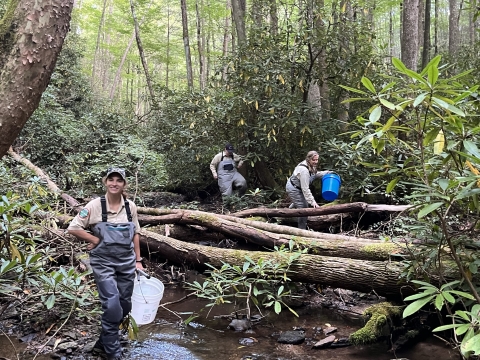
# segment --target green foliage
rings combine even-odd
[[[411,210],[417,214],[416,219],[403,226],[409,230],[409,236],[427,240],[434,245],[418,249],[412,248],[411,260],[405,262],[405,276],[409,279],[418,278],[419,274],[433,282],[440,273],[440,278],[451,278],[460,273],[460,279],[437,287],[426,282],[417,280],[410,281],[420,285],[420,293],[407,297],[405,301],[413,301],[404,310],[403,317],[412,315],[428,304],[433,304],[439,313],[445,305],[449,314],[451,305],[462,305],[466,309],[471,306],[471,300],[478,301],[477,285],[472,275],[478,272],[479,261],[475,251],[467,249],[465,245],[471,241],[471,228],[461,228],[459,224],[467,222],[478,223],[478,214],[479,177],[477,168],[480,163],[480,152],[477,146],[477,139],[480,129],[476,115],[478,111],[478,102],[476,98],[477,85],[468,85],[469,71],[449,77],[448,67],[440,65],[441,57],[437,56],[419,73],[410,70],[397,58],[392,61],[399,76],[385,76],[384,83],[376,84],[365,77],[361,80],[364,90],[343,87],[362,96],[355,100],[367,105],[357,118],[358,130],[351,133],[352,139],[358,139],[357,147],[370,147],[377,156],[377,161],[371,167],[373,174],[385,179],[385,191],[407,199],[416,206]],[[472,329],[462,341],[462,354],[466,356],[478,347],[471,339],[477,330]],[[460,327],[452,326],[464,334],[469,326]],[[454,263],[459,271],[450,271]],[[473,309],[462,313],[475,313]]]
[[[216,268],[209,264],[205,264],[211,269],[207,271],[208,278],[201,284],[196,281],[187,284],[187,288],[197,292],[197,296],[211,301],[207,307],[229,303],[233,303],[237,306],[245,304],[249,310],[251,302],[259,309],[272,307],[278,315],[284,306],[294,314],[298,316],[294,310],[287,305],[287,299],[295,296],[291,294],[292,285],[288,276],[291,267],[294,263],[298,265],[298,257],[307,250],[296,250],[292,241],[288,248],[284,246],[275,249],[275,253],[268,259],[260,258],[257,262],[247,256],[242,267],[226,263],[220,268]],[[247,317],[250,318],[250,312]]]
[[[410,296],[404,299],[406,301],[413,301],[404,309],[403,314],[404,318],[417,312],[428,304],[434,305],[437,310],[441,311],[444,305],[451,306],[461,299],[474,300],[474,297],[470,294],[465,292],[452,289],[453,285],[458,285],[460,281],[455,281],[445,284],[438,288],[428,283],[420,281],[412,280],[414,284],[423,285],[418,289],[424,291]],[[464,358],[468,358],[472,355],[476,355],[480,354],[480,320],[479,316],[480,304],[474,304],[470,311],[458,310],[451,316],[453,323],[451,324],[440,326],[431,331],[437,332],[454,329],[456,336],[461,339],[460,350]]]

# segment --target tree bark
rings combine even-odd
[[[418,6],[419,0],[405,0],[403,3],[403,11],[402,32],[400,41],[401,43],[401,59],[407,68],[415,71],[417,70],[418,50]]]
[[[297,282],[317,283],[329,286],[368,293],[373,290],[379,295],[390,297],[400,297],[413,292],[413,288],[398,280],[403,269],[400,264],[386,261],[368,261],[304,254],[299,257],[287,275],[292,281]],[[163,258],[174,263],[190,266],[199,270],[205,270],[207,266],[203,265],[207,263],[220,268],[225,262],[231,265],[243,266],[246,255],[256,262],[262,259],[276,259],[279,263],[283,261],[280,254],[272,252],[256,252],[215,248],[187,243],[166,237],[146,230],[141,230],[141,242],[142,250],[159,253]]]
[[[246,4],[246,0],[231,0],[232,10],[232,14],[237,36],[237,40],[239,47],[246,42],[246,28],[245,24]]]
[[[206,49],[205,48],[204,21],[200,14],[200,7],[199,0],[196,0],[196,12],[197,34],[197,44],[199,56],[199,76],[200,90],[203,91],[206,85],[206,58],[205,53]],[[203,10],[203,0],[201,4]]]
[[[324,206],[317,208],[292,209],[286,208],[276,209],[263,207],[259,208],[249,209],[231,214],[236,217],[254,217],[258,216],[265,217],[290,217],[307,216],[322,215],[343,213],[352,212],[365,212],[367,205],[366,203],[350,203],[352,204],[347,204]]]
[[[182,25],[183,31],[183,39],[185,54],[186,63],[187,77],[187,82],[189,90],[193,90],[193,77],[192,64],[190,48],[189,42],[188,25],[187,11],[186,0],[181,0]]]
[[[134,5],[133,0],[130,0],[131,11],[134,24],[136,41],[143,68],[151,100],[154,105],[155,103],[155,96],[151,79],[149,72],[148,67],[145,56],[143,47],[140,36],[140,31],[137,19],[135,13],[135,9]]]
[[[69,29],[73,0],[52,0],[48,1],[34,0],[10,1],[10,5],[0,23],[0,148],[0,158],[5,155],[29,118],[38,106],[42,95],[49,82],[64,41]]]
[[[261,230],[255,226],[265,223],[243,221],[244,223],[230,221],[214,214],[198,211],[184,210],[180,213],[175,214],[175,219],[172,215],[168,215],[168,222],[174,218],[176,224],[190,224],[199,225],[223,234],[228,237],[238,239],[264,247],[271,249],[283,246],[288,248],[291,241],[300,248],[309,248],[308,252],[329,256],[335,256],[355,259],[378,260],[385,260],[390,259],[391,255],[402,253],[403,247],[399,245],[372,240],[363,239],[358,241],[354,238],[350,237],[346,238],[337,237],[333,240],[323,237],[319,232],[315,238],[308,237],[310,232],[304,231],[306,237],[277,233],[265,230]],[[267,225],[272,225],[269,229],[274,230],[282,226],[271,224]]]
[[[459,6],[457,0],[449,0],[449,40],[448,47],[449,53],[454,59],[457,54],[460,44],[459,14]]]
[[[422,69],[424,69],[428,63],[430,59],[430,55],[429,57],[431,44],[430,38],[431,30],[430,32],[431,20],[431,0],[425,0],[425,10],[424,15],[425,13],[424,30],[423,34],[424,36],[423,44],[422,61]]]

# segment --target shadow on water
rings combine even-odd
[[[439,358],[456,360],[460,358],[457,351],[451,349],[433,337],[397,354],[389,353],[387,343],[365,346],[354,346],[326,349],[311,349],[313,344],[325,337],[322,333],[315,334],[315,328],[320,327],[325,328],[327,323],[339,329],[335,334],[337,338],[347,337],[353,332],[363,326],[363,320],[348,313],[340,313],[332,310],[304,308],[296,309],[299,314],[298,319],[287,310],[283,310],[280,315],[263,313],[267,317],[254,325],[251,332],[238,332],[228,329],[229,320],[214,315],[227,315],[233,310],[225,306],[215,307],[207,314],[208,310],[201,310],[207,303],[196,298],[190,298],[180,303],[169,305],[169,309],[180,314],[184,320],[193,312],[200,313],[199,317],[185,326],[175,314],[160,307],[154,322],[147,325],[140,326],[138,342],[132,344],[126,350],[126,358],[131,359],[183,360],[228,359],[236,360],[321,359],[365,360],[369,359],[384,360],[399,358],[406,358],[410,360],[419,360]],[[295,327],[302,327],[306,333],[306,341],[299,345],[279,344],[277,339],[280,332],[291,330]],[[173,301],[187,294],[180,288],[167,287],[162,303]],[[249,346],[241,345],[239,341],[247,337],[253,340]]]

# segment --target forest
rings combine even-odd
[[[373,290],[402,308],[387,315],[406,319],[427,310],[442,321],[431,330],[467,359],[480,355],[480,323],[479,266],[480,227],[479,72],[479,8],[476,1],[440,0],[287,0],[170,1],[166,0],[0,0],[0,316],[21,303],[26,315],[41,311],[68,321],[73,306],[84,309],[83,317],[90,318],[95,296],[87,271],[76,257],[87,249],[65,232],[66,225],[86,202],[105,191],[100,180],[109,166],[125,167],[129,181],[128,192],[139,209],[142,249],[164,254],[173,263],[194,267],[199,255],[210,267],[255,268],[261,273],[250,273],[243,284],[234,284],[235,275],[223,288],[190,283],[197,296],[216,301],[224,297],[243,298],[231,289],[261,285],[265,290],[246,299],[256,306],[290,311],[286,283],[304,282],[367,292]],[[311,188],[321,207],[290,211],[284,185],[295,167],[311,149],[319,153],[319,170],[334,170],[342,179],[340,196],[334,203],[321,202],[319,183]],[[245,196],[222,198],[208,165],[228,142],[245,161],[240,171],[249,184]],[[259,246],[261,251],[213,249],[189,242],[188,238],[237,239]],[[310,232],[297,229],[290,218],[307,215]],[[277,268],[262,268],[262,258],[277,258]],[[341,274],[347,269],[359,279],[349,283]],[[154,233],[148,226],[166,226],[165,234]],[[262,270],[276,274],[264,279]],[[320,266],[326,270],[321,275],[314,270]]]

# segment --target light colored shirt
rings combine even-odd
[[[102,210],[100,197],[90,201],[74,218],[69,225],[67,230],[85,230],[102,221]],[[106,198],[107,216],[107,222],[116,223],[124,223],[129,222],[124,203],[122,205],[118,212],[111,211],[109,205],[107,196]],[[140,226],[138,220],[137,206],[133,202],[127,199],[132,217],[132,221],[135,226],[135,233],[140,233]]]
[[[311,183],[310,179],[313,174],[311,174],[307,164],[306,159],[299,164],[295,168],[292,175],[298,178],[300,182],[300,186],[303,194],[307,202],[312,206],[317,205],[313,195],[310,189],[310,183]],[[315,174],[315,179],[320,179],[325,175],[332,172],[327,170],[328,171],[317,171]]]
[[[223,151],[214,156],[210,164],[210,169],[214,177],[217,176],[217,169],[218,165],[222,160],[222,153],[224,158],[232,158],[226,151]],[[235,153],[233,153],[233,158],[237,168],[242,166],[243,162],[242,157]]]

